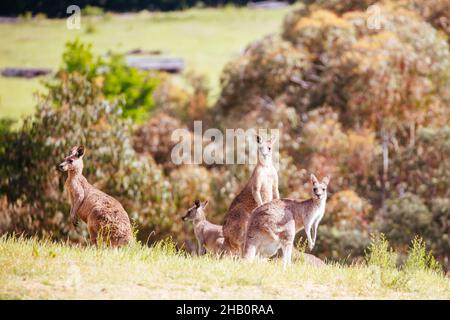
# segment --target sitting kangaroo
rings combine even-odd
[[[187,211],[186,215],[182,217],[183,221],[189,220],[193,221],[194,228],[194,232],[198,243],[198,255],[203,255],[205,252],[205,248],[210,252],[219,254],[223,253],[224,243],[224,239],[222,230],[222,226],[211,223],[207,221],[205,217],[204,210],[208,203],[208,200],[202,203],[198,200],[196,200],[193,207],[192,207]]]
[[[327,196],[327,189],[330,179],[327,175],[320,183],[312,173],[311,180],[313,185],[312,192],[312,198],[308,200],[302,201],[287,199],[274,200],[254,210],[249,222],[246,237],[244,253],[244,257],[248,259],[252,259],[257,255],[268,257],[273,256],[281,247],[283,254],[283,263],[285,267],[291,263],[291,257],[293,248],[294,238],[297,232],[304,228],[308,239],[309,249],[312,250],[315,244],[318,226],[324,214]],[[311,230],[315,230],[313,236],[311,236]]]
[[[279,199],[278,182],[278,177],[277,172],[272,163],[272,150],[273,138],[263,141],[260,136],[257,136],[258,150],[258,162],[248,182],[240,193],[235,197],[230,206],[224,220],[223,230],[225,239],[225,246],[227,251],[233,254],[242,255],[245,238],[245,234],[249,217],[252,211],[259,206],[274,199]]]
[[[131,230],[130,221],[127,213],[119,202],[115,199],[99,190],[90,184],[82,174],[83,164],[84,146],[73,147],[70,153],[59,166],[60,171],[68,171],[68,176],[65,184],[65,188],[69,194],[69,199],[71,204],[70,217],[71,222],[76,226],[78,217],[87,224],[91,244],[96,245],[99,234],[113,246],[116,247],[128,244],[132,237]]]

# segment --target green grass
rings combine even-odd
[[[51,20],[23,21],[18,23],[8,23],[0,24],[0,36],[2,43],[0,50],[0,67],[45,67],[57,69],[60,64],[64,43],[77,37],[84,41],[93,43],[94,54],[103,54],[110,50],[123,53],[131,49],[137,48],[162,50],[164,54],[184,58],[189,69],[195,70],[208,76],[213,92],[213,100],[217,96],[220,73],[225,63],[238,54],[250,42],[266,34],[278,32],[281,26],[283,18],[290,9],[286,8],[274,10],[253,10],[245,8],[226,7],[221,9],[193,9],[181,12],[165,13],[145,13],[130,15],[108,15],[109,18],[100,18],[90,21],[82,18],[82,30],[67,30],[65,19]],[[32,113],[34,105],[33,92],[41,87],[37,78],[32,80],[4,78],[0,77],[0,117],[8,116],[16,118]],[[89,26],[93,26],[94,32],[88,33]]]
[[[228,258],[220,259],[212,256],[194,257],[176,251],[170,243],[160,244],[151,248],[135,244],[119,250],[76,246],[39,240],[28,240],[3,236],[0,240],[0,299],[118,299],[122,298],[137,299],[204,299],[208,298],[217,299],[315,299],[319,298],[330,299],[346,298],[355,299],[450,299],[450,281],[441,274],[426,270],[404,271],[381,269],[375,266],[356,265],[351,267],[331,264],[321,267],[315,267],[297,262],[284,271],[279,261],[256,261],[252,263]]]

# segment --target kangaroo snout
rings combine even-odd
[[[57,166],[59,171],[63,171],[62,172],[66,171],[66,167],[64,163],[62,163]]]

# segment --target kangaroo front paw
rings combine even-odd
[[[309,250],[312,251],[314,247],[314,244],[309,244]]]

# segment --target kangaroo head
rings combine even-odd
[[[272,146],[274,141],[274,137],[264,140],[260,137],[262,136],[257,135],[258,151],[258,161],[263,164],[271,162],[272,158]]]
[[[313,199],[317,199],[320,200],[327,197],[327,187],[329,183],[330,179],[330,177],[329,176],[325,176],[320,183],[319,181],[314,174],[311,174],[312,191],[312,195]]]
[[[84,148],[83,146],[79,146],[71,149],[70,154],[66,157],[64,159],[62,163],[60,163],[58,168],[62,171],[74,171],[81,172],[83,168],[83,160],[82,160],[84,153]]]
[[[194,204],[195,205],[188,209],[186,213],[182,218],[183,221],[198,219],[204,218],[204,214],[203,209],[207,206],[208,202],[208,201],[201,203],[200,200],[195,200]]]

